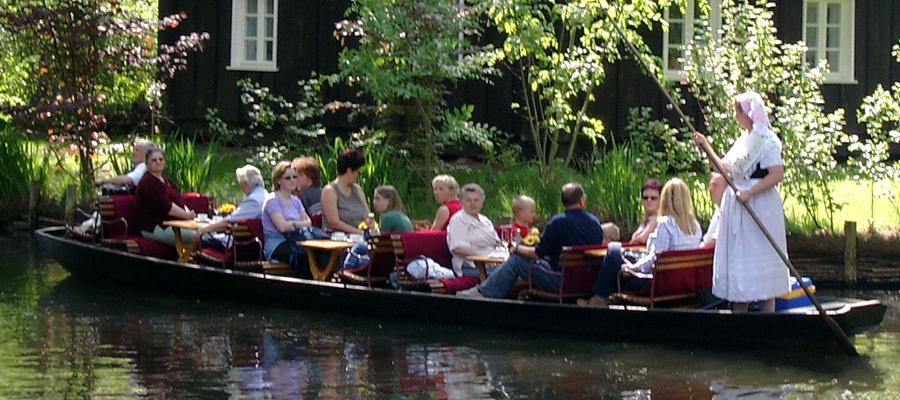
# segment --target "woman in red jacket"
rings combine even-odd
[[[162,221],[176,219],[187,220],[196,218],[196,213],[184,205],[181,194],[175,184],[170,180],[162,175],[165,165],[164,153],[158,148],[153,148],[147,151],[146,156],[147,171],[139,182],[135,191],[137,208],[136,213],[136,218],[143,236],[174,246],[174,233],[172,227],[162,227]],[[188,229],[181,229],[182,243],[190,243],[194,232]]]

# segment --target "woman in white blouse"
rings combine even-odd
[[[582,305],[606,306],[608,297],[616,290],[618,273],[622,270],[625,277],[622,285],[629,290],[636,291],[642,289],[647,280],[633,276],[632,273],[650,273],[658,255],[666,251],[695,249],[700,245],[702,230],[695,217],[689,188],[681,179],[673,178],[666,183],[662,189],[656,227],[649,237],[647,243],[648,253],[633,264],[622,257],[620,243],[611,243],[593,289],[594,296],[588,301],[578,301]]]

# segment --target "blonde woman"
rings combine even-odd
[[[458,197],[459,185],[453,176],[443,174],[435,177],[432,182],[433,191],[435,202],[440,205],[433,220],[431,230],[442,230],[446,231],[451,217],[462,209],[462,205]]]
[[[593,289],[594,296],[588,301],[578,301],[583,305],[606,306],[608,297],[617,287],[616,280],[621,269],[626,278],[623,284],[629,290],[638,291],[646,284],[646,280],[635,277],[630,273],[650,273],[658,254],[666,251],[696,249],[701,243],[702,229],[695,217],[689,188],[681,179],[673,178],[663,185],[655,230],[649,235],[647,243],[648,254],[633,263],[623,259],[620,244],[615,242],[610,245]]]

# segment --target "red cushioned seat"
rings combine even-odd
[[[588,250],[601,249],[606,248],[606,245],[582,245],[563,248],[558,261],[559,271],[554,271],[543,267],[539,264],[532,264],[529,270],[528,289],[520,292],[520,298],[525,299],[554,300],[560,303],[592,295],[592,289],[600,270],[600,260],[589,257],[584,253]],[[530,275],[537,270],[541,270],[541,273],[559,276],[561,286],[557,292],[548,291],[534,286]]]
[[[705,249],[698,249],[664,252],[659,254],[650,274],[636,274],[635,276],[648,280],[648,284],[639,292],[623,292],[621,286],[622,274],[619,275],[619,291],[610,297],[614,301],[653,306],[660,302],[694,299],[700,290],[712,288],[712,274],[714,251],[713,247]]]
[[[140,249],[140,253],[143,255],[174,261],[178,259],[178,257],[174,247],[165,244],[149,238],[139,237],[129,237],[129,240],[132,240],[137,243]]]
[[[440,289],[435,291],[452,294],[464,290],[471,288],[479,284],[480,282],[479,278],[464,276],[463,277],[443,279],[436,280],[442,285]]]
[[[206,195],[193,192],[182,193],[182,201],[186,207],[198,213],[209,213],[210,209],[209,204],[210,204],[209,197]]]
[[[444,284],[436,280],[420,279],[409,276],[406,272],[406,265],[411,261],[421,256],[429,257],[439,264],[449,268],[451,264],[452,257],[447,246],[446,231],[430,230],[416,231],[391,235],[396,257],[396,263],[397,281],[400,286],[409,289],[442,292]]]
[[[365,284],[369,286],[386,284],[390,273],[394,270],[396,261],[393,244],[390,233],[370,238],[368,242],[369,262],[365,265],[356,268],[342,269],[338,273],[342,281],[354,283]]]

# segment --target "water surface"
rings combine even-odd
[[[28,236],[0,237],[0,398],[21,399],[139,398],[209,399],[228,398],[439,398],[621,398],[625,399],[786,398],[900,398],[900,290],[870,290],[843,294],[883,300],[889,307],[884,325],[855,339],[864,357],[859,359],[779,351],[710,350],[693,347],[620,343],[577,337],[440,324],[404,323],[373,317],[354,317],[287,307],[281,308],[241,299],[190,296],[80,281],[69,276],[56,262],[42,255]]]

